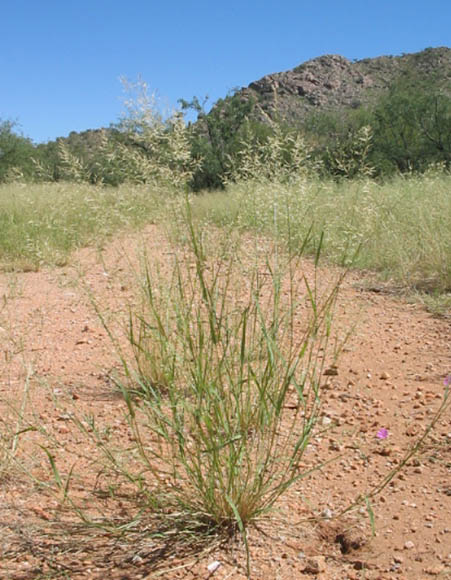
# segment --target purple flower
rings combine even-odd
[[[380,428],[376,435],[378,439],[382,440],[387,438],[389,433],[387,429],[385,428]]]
[[[444,384],[446,387],[451,386],[451,374],[447,376],[444,380]]]

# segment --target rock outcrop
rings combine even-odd
[[[291,70],[267,75],[239,91],[245,98],[252,97],[271,118],[276,114],[287,121],[301,120],[313,110],[331,110],[343,108],[355,108],[371,103],[382,93],[388,90],[395,81],[408,74],[422,82],[431,79],[446,92],[451,93],[451,49],[446,47],[425,49],[421,52],[399,56],[385,56],[352,61],[338,55],[324,55],[306,62]]]

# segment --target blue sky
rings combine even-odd
[[[127,0],[8,0],[3,3],[1,11],[0,58],[0,120],[17,120],[23,134],[38,142],[66,135],[72,130],[79,131],[108,125],[117,120],[123,109],[121,75],[135,81],[139,74],[169,105],[176,106],[178,98],[209,95],[212,102],[236,87],[245,86],[267,74],[289,69],[307,60],[323,54],[340,54],[350,59],[415,52],[430,46],[451,46],[451,0],[268,0],[182,1]]]

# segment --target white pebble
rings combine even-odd
[[[210,573],[214,573],[221,565],[222,564],[218,561],[214,561],[207,566],[207,568]]]

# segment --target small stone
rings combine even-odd
[[[57,419],[59,421],[69,421],[71,419],[71,415],[67,413],[62,413],[64,414],[59,415]]]
[[[382,372],[380,376],[380,379],[383,380],[387,380],[391,377],[390,376],[388,373],[384,372]]]
[[[307,558],[305,567],[302,571],[308,574],[318,574],[325,571],[326,567],[325,562],[325,556],[319,556],[315,557]]]
[[[359,560],[357,560],[353,562],[353,565],[354,569],[359,570],[363,570],[368,569],[368,565],[366,562]]]
[[[414,548],[415,546],[413,542],[411,541],[406,541],[404,545],[404,549],[405,549],[409,550]]]
[[[37,516],[47,521],[48,521],[52,518],[51,517],[45,510],[38,506],[33,506],[31,509]]]
[[[429,575],[433,576],[437,576],[441,575],[445,568],[444,566],[434,566],[436,567],[431,567],[424,569],[424,572]]]
[[[214,561],[208,565],[207,568],[207,569],[211,575],[212,574],[221,566],[221,563],[218,561]]]
[[[382,456],[389,456],[391,453],[391,448],[386,446],[384,446],[377,450],[377,453]]]

